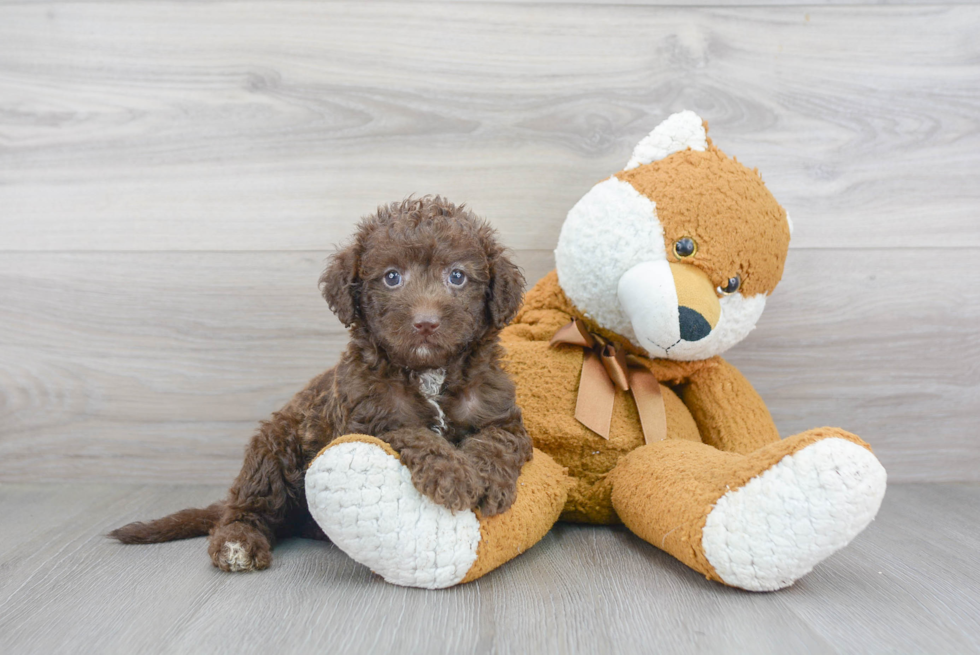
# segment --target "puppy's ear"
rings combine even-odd
[[[490,281],[487,294],[487,304],[490,324],[497,329],[501,329],[507,325],[521,307],[525,286],[525,279],[521,271],[506,255],[503,250],[494,240],[488,249],[488,255],[490,259]]]
[[[332,310],[347,328],[354,322],[357,314],[358,292],[357,268],[359,259],[355,244],[333,254],[329,259],[327,267],[319,279],[319,286],[323,296]]]

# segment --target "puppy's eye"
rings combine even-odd
[[[723,295],[730,295],[736,292],[740,287],[740,277],[737,275],[728,279],[726,284],[717,288],[717,291]]]
[[[402,282],[402,276],[398,271],[394,270],[390,270],[384,274],[384,278],[385,285],[391,288],[398,287]]]
[[[466,276],[464,272],[458,269],[451,270],[449,277],[449,283],[454,286],[462,286],[466,281]]]
[[[683,237],[675,242],[673,246],[673,253],[679,258],[687,258],[693,256],[697,251],[697,245],[695,241],[689,237]]]

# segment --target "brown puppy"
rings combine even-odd
[[[209,552],[215,566],[227,571],[263,569],[271,563],[271,548],[277,538],[291,534],[322,535],[312,522],[305,499],[304,476],[308,462],[335,437],[351,433],[374,435],[390,443],[410,470],[414,484],[424,494],[450,509],[479,508],[485,516],[503,512],[515,501],[518,472],[532,456],[531,441],[525,431],[512,382],[501,368],[498,334],[519,309],[525,279],[496,241],[495,231],[469,211],[435,196],[381,206],[376,214],[362,220],[351,243],[332,257],[319,283],[330,308],[350,330],[350,343],[337,366],[316,378],[261,427],[248,446],[243,467],[226,499],[205,509],[189,509],[149,523],[132,523],[109,534],[123,543],[152,543],[209,534]]]

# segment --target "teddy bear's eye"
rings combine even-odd
[[[693,256],[697,251],[697,245],[695,241],[689,237],[683,237],[675,242],[673,246],[673,251],[676,257],[681,258],[687,258]]]
[[[728,279],[726,284],[717,288],[718,292],[724,295],[730,295],[736,292],[740,287],[741,278],[737,275]]]

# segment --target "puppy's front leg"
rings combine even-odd
[[[453,510],[471,509],[476,507],[485,491],[481,476],[467,456],[439,434],[424,428],[400,428],[382,436],[399,454],[402,461],[411,473],[414,486],[422,493],[441,505]]]
[[[488,426],[466,438],[460,448],[478,472],[485,488],[485,492],[480,502],[479,506],[484,516],[491,516],[502,513],[511,507],[517,495],[517,480],[524,464],[532,458],[533,449],[531,440],[526,433],[518,415],[518,419],[501,425]]]

